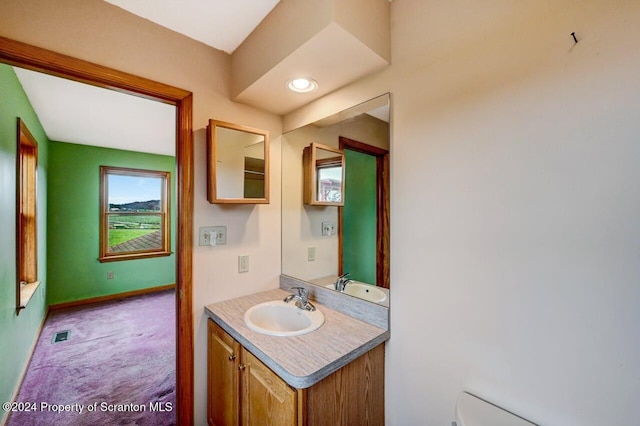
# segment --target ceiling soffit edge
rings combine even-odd
[[[372,4],[350,0],[333,0],[325,2],[281,1],[276,7],[232,55],[231,74],[231,95],[233,100],[281,115],[287,113],[327,94],[389,65],[390,52],[389,31],[389,6],[387,0],[379,0],[381,7],[365,7]],[[320,86],[315,92],[303,94],[291,93],[286,87],[286,80],[301,76],[312,77]]]

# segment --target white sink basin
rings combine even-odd
[[[378,303],[382,302],[386,300],[386,294],[381,290],[376,287],[377,286],[356,282],[352,282],[347,284],[343,293],[363,299],[369,301]],[[335,289],[334,284],[330,284],[325,286],[328,288]]]
[[[316,309],[315,311],[308,311],[298,308],[293,301],[289,303],[279,300],[259,304],[252,307],[247,310],[244,316],[244,322],[250,329],[259,333],[276,336],[295,336],[305,334],[313,331],[319,328],[324,322],[324,315]]]

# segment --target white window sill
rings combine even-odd
[[[22,284],[20,287],[20,302],[18,308],[18,313],[25,308],[33,295],[40,284],[40,281],[36,281],[32,283]]]

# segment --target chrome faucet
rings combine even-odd
[[[297,294],[291,294],[287,296],[284,300],[285,303],[289,303],[292,300],[296,300],[295,304],[299,308],[304,310],[311,311],[311,312],[316,310],[315,306],[308,300],[309,295],[309,291],[305,288],[301,287],[292,287],[291,290],[296,290]]]
[[[340,292],[344,292],[346,286],[352,282],[348,277],[351,273],[346,273],[344,274],[339,276],[337,280],[334,284],[335,289]]]

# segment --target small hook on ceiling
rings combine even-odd
[[[575,32],[572,32],[571,35],[573,38],[575,43],[579,42],[578,41],[576,37]]]

